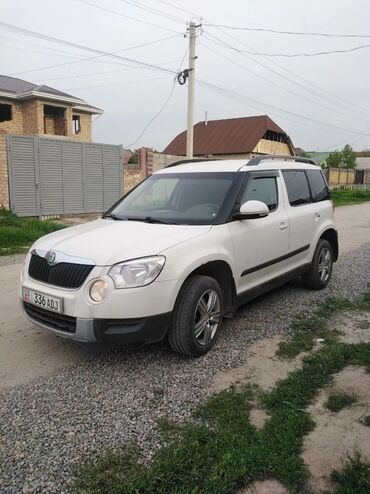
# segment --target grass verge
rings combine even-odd
[[[336,484],[333,494],[369,494],[370,490],[370,464],[362,460],[359,454],[355,454],[354,458],[349,458],[349,460],[342,471],[333,470],[331,477]]]
[[[336,393],[330,395],[327,402],[325,404],[326,408],[333,412],[338,412],[344,408],[349,406],[356,402],[357,400],[356,396],[345,393]]]
[[[321,388],[329,382],[334,374],[349,364],[370,366],[370,344],[349,345],[339,342],[334,338],[326,341],[326,345],[316,352],[305,357],[302,369],[293,372],[262,397],[264,405],[270,416],[263,429],[258,429],[250,423],[249,414],[254,393],[253,387],[246,387],[241,390],[231,389],[212,396],[195,413],[196,420],[182,426],[166,427],[165,445],[155,454],[150,465],[143,465],[137,455],[111,454],[94,463],[87,463],[78,472],[75,491],[81,494],[169,494],[175,492],[179,494],[229,494],[258,480],[275,478],[296,494],[305,492],[308,471],[300,456],[304,436],[315,426],[306,408]],[[316,314],[305,322],[315,328],[314,320],[327,320],[335,311],[336,304],[332,301],[323,304]],[[357,464],[336,476],[343,484]],[[366,475],[364,481],[356,479],[357,493],[367,481]],[[346,302],[346,307],[351,306],[352,302]]]
[[[335,329],[329,327],[329,322],[337,315],[346,311],[366,311],[370,310],[370,300],[367,293],[362,301],[352,301],[345,299],[330,299],[320,306],[313,315],[297,318],[292,324],[293,335],[290,340],[281,342],[277,354],[281,357],[292,358],[305,351],[310,351],[314,346],[317,339],[323,339],[327,344],[337,340],[338,334]]]
[[[61,229],[65,227],[64,225],[55,221],[41,221],[37,219],[31,219],[21,218],[4,209],[0,209],[0,256],[26,252],[33,242],[42,236]]]
[[[346,189],[340,190],[331,190],[332,199],[335,205],[335,206],[339,206],[355,204],[370,201],[370,189],[361,190],[357,189],[351,190],[344,190]]]

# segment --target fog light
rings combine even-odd
[[[90,298],[95,302],[102,302],[106,297],[108,293],[108,284],[105,280],[101,279],[99,279],[92,283],[89,293],[90,294]]]

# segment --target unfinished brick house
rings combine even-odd
[[[0,206],[9,207],[8,178],[6,147],[6,134],[21,135],[34,135],[88,142],[92,141],[92,116],[102,114],[102,110],[88,104],[83,100],[45,85],[36,85],[17,78],[0,75]]]

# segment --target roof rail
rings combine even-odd
[[[284,155],[261,155],[253,158],[247,163],[247,166],[253,166],[258,165],[261,161],[266,160],[272,160],[277,159],[287,161],[291,161],[304,163],[311,164],[318,166],[319,166],[315,161],[311,159],[298,156]]]
[[[173,167],[176,166],[189,163],[201,162],[210,161],[215,161],[214,159],[200,158],[196,158],[192,159],[186,159],[177,161],[170,164],[164,167],[165,168]]]

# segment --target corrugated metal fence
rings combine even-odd
[[[7,144],[9,179],[10,203],[11,210],[20,216],[40,216],[77,213],[102,212],[109,208],[123,193],[122,146],[79,142],[33,136],[23,136],[7,135]]]

